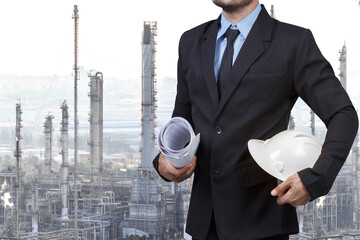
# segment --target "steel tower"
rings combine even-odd
[[[152,160],[154,156],[155,140],[155,128],[156,124],[155,121],[156,117],[155,113],[156,107],[156,85],[155,70],[156,68],[155,63],[156,43],[154,39],[157,34],[157,22],[144,22],[144,26],[142,46],[142,112],[141,125],[142,129],[141,134],[141,167],[149,169],[152,168]]]
[[[63,104],[60,107],[62,111],[62,117],[60,133],[61,133],[60,138],[61,148],[60,152],[62,156],[61,173],[61,202],[62,208],[61,212],[62,218],[68,218],[68,170],[69,166],[68,151],[68,118],[69,118],[67,102],[64,100]]]
[[[45,175],[51,175],[51,166],[53,158],[52,155],[53,135],[52,136],[53,128],[53,122],[54,116],[50,113],[44,118],[46,119],[44,124],[45,142]]]
[[[89,142],[90,148],[90,156],[91,170],[90,168],[91,176],[91,182],[101,182],[102,173],[103,151],[103,74],[100,72],[98,72],[94,75],[89,74],[90,80],[89,84],[90,88],[89,96],[90,98],[90,114],[89,118],[90,126],[90,138]]]

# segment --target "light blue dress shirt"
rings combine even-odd
[[[217,81],[222,58],[227,45],[227,41],[225,35],[228,28],[238,29],[240,32],[234,43],[233,65],[235,61],[245,40],[249,33],[259,14],[261,10],[260,3],[250,14],[236,24],[233,24],[225,17],[223,13],[221,15],[221,19],[220,26],[218,30],[216,43],[214,63],[214,69],[216,80]]]

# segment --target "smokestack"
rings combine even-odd
[[[69,118],[67,102],[64,100],[63,104],[60,107],[62,111],[62,117],[60,133],[61,133],[60,138],[61,148],[60,152],[62,156],[61,173],[61,198],[62,208],[61,215],[62,213],[62,218],[68,218],[68,170],[69,166],[68,151],[68,120]]]
[[[156,44],[155,37],[157,34],[157,22],[144,22],[143,38],[142,45],[142,114],[141,125],[142,129],[141,134],[141,146],[140,150],[141,152],[142,168],[151,169],[152,167],[152,160],[154,156],[155,140],[155,121],[156,117],[155,113],[156,107],[156,91],[155,87],[156,83],[155,75],[155,62]]]
[[[52,144],[53,138],[52,134],[53,130],[53,124],[52,120],[54,119],[54,116],[49,113],[48,114],[45,118],[46,120],[44,124],[45,131],[44,129],[45,137],[45,175],[50,175],[51,173],[52,153]]]
[[[90,98],[90,115],[89,119],[90,125],[90,138],[89,143],[90,147],[91,179],[92,182],[101,182],[102,173],[103,151],[103,75],[101,72],[97,72],[95,75],[89,74],[90,80],[89,84],[90,88],[89,96]]]
[[[271,5],[270,16],[275,19],[275,16],[274,5]]]
[[[340,63],[340,68],[339,66],[340,74],[339,72],[340,81],[344,89],[347,90],[347,68],[346,64],[347,60],[346,43],[344,41],[344,44],[341,50],[339,51],[340,55],[339,59]]]
[[[311,108],[310,113],[310,125],[311,133],[314,137],[315,135],[315,127],[316,129],[315,122],[315,114],[313,110]]]
[[[77,81],[79,80],[78,57],[78,28],[79,12],[77,6],[78,5],[74,5],[73,16],[72,14],[72,19],[74,19],[74,75],[74,187],[75,191],[74,198],[74,231],[75,239],[78,239],[78,196],[77,191],[78,187],[77,178],[77,171],[78,143],[78,136],[77,129],[78,131],[77,105],[78,101],[77,96]]]
[[[15,154],[16,160],[16,175],[17,173],[16,180],[16,186],[15,184],[16,192],[16,239],[19,239],[19,219],[20,203],[19,205],[20,199],[20,165],[21,153],[20,140],[22,139],[21,135],[20,130],[22,126],[21,121],[22,123],[21,114],[22,114],[21,103],[19,99],[19,103],[16,104],[16,150]]]
[[[290,130],[294,130],[295,128],[295,121],[293,116],[291,113],[289,120],[288,129]]]

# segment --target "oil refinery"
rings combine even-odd
[[[60,103],[61,117],[49,112],[45,117],[43,128],[43,151],[39,153],[41,164],[34,164],[27,173],[21,167],[24,150],[22,146],[23,136],[22,130],[23,124],[22,116],[27,110],[19,99],[15,107],[16,114],[13,118],[16,123],[14,139],[13,164],[0,172],[0,194],[2,202],[0,209],[0,239],[31,239],[35,240],[56,239],[92,239],[107,240],[111,239],[154,240],[166,239],[170,240],[191,239],[185,232],[188,204],[189,206],[192,183],[191,178],[181,183],[167,182],[162,180],[152,166],[152,161],[157,153],[157,112],[158,108],[156,71],[157,33],[157,21],[144,21],[141,42],[142,60],[141,65],[141,130],[139,147],[140,163],[129,159],[124,161],[135,167],[132,172],[126,170],[118,172],[105,171],[104,148],[108,147],[104,143],[104,103],[106,74],[99,71],[88,72],[88,104],[89,102],[87,153],[79,149],[78,95],[78,83],[80,76],[78,61],[79,8],[75,4],[72,17],[74,21],[74,104],[73,117],[69,112],[69,102],[66,98]],[[336,180],[329,194],[305,205],[297,208],[300,230],[299,234],[291,236],[290,239],[360,239],[359,140],[357,136],[347,160]],[[305,114],[311,124],[299,127],[293,114],[290,120],[289,129],[306,128],[320,139],[324,137],[324,127],[317,127],[315,114],[307,108]],[[345,42],[339,53],[339,78],[343,87],[347,89],[347,48]],[[84,171],[81,164],[85,160],[90,166],[88,172]],[[54,159],[55,153],[61,157],[58,164]],[[60,125],[55,124],[54,119],[60,119]],[[270,14],[275,17],[273,6]],[[72,124],[69,120],[70,116],[75,120]]]

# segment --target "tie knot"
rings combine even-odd
[[[234,45],[233,44],[236,38],[239,34],[240,33],[238,29],[233,29],[229,28],[226,32],[226,36],[228,44]]]

